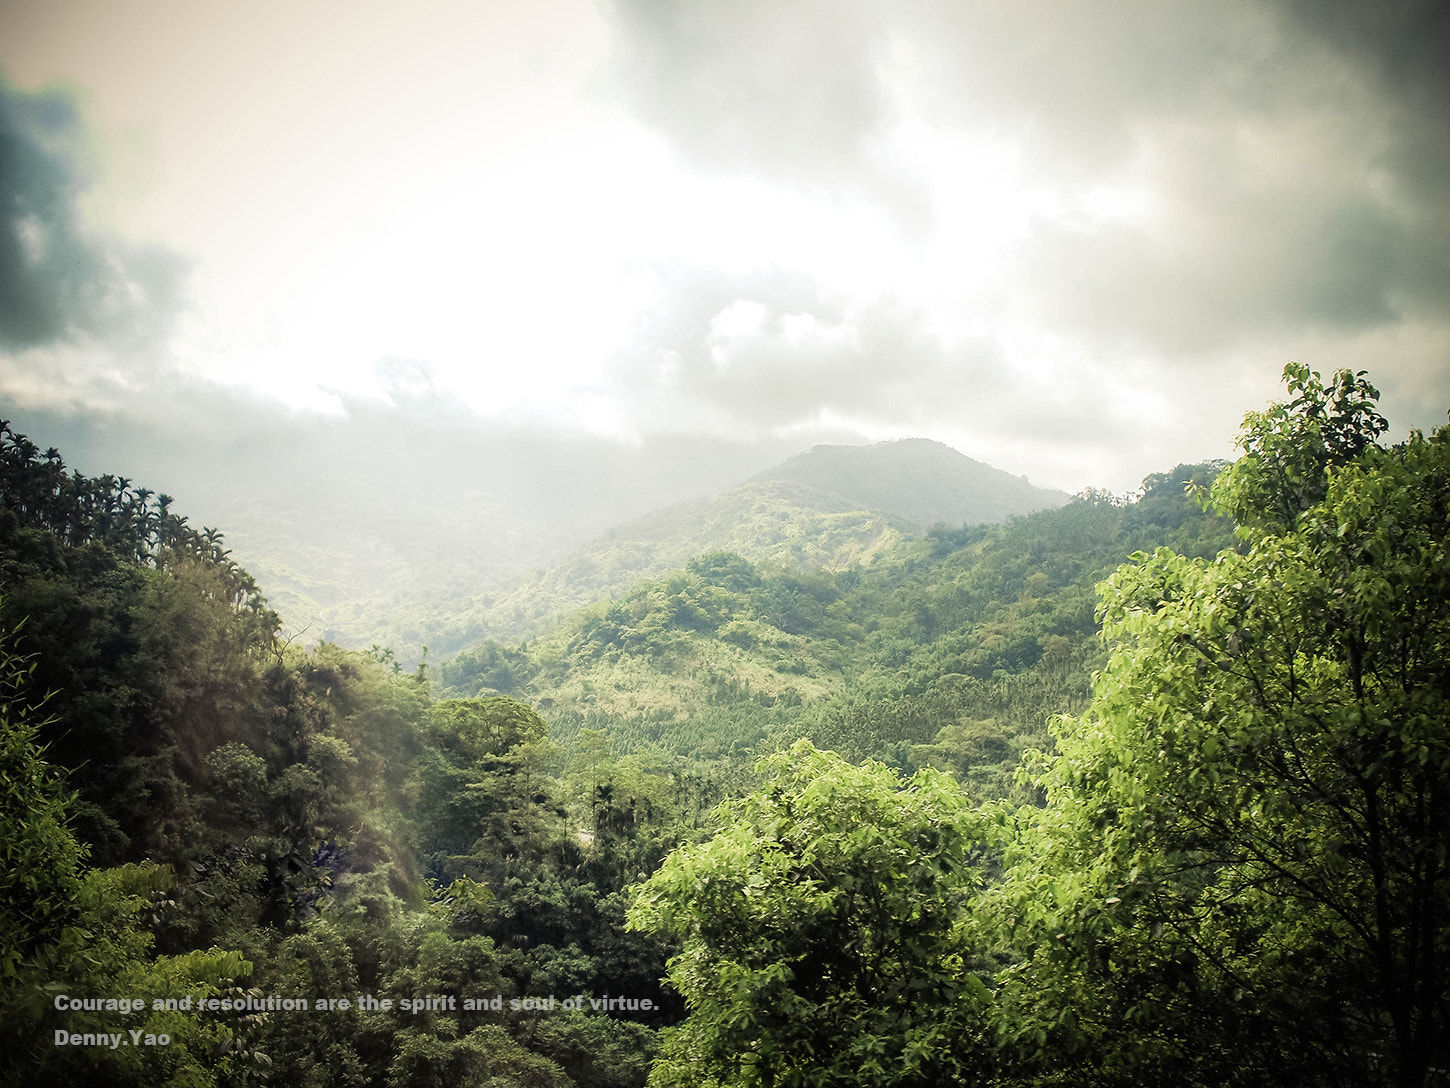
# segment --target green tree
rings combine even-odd
[[[22,697],[36,666],[11,650],[8,637],[0,648],[0,984],[7,1008],[14,1008],[21,997],[17,989],[25,969],[37,967],[63,943],[74,945],[79,881],[76,872],[84,853],[69,827],[68,795],[36,742],[37,723]]]
[[[1282,374],[1293,400],[1273,404],[1266,412],[1247,414],[1239,442],[1245,456],[1235,464],[1233,473],[1215,493],[1217,508],[1243,525],[1278,532],[1292,529],[1299,514],[1325,500],[1331,469],[1350,463],[1372,446],[1389,425],[1375,407],[1379,393],[1362,372],[1336,371],[1329,386],[1321,386],[1321,375],[1301,363],[1289,363]]]
[[[252,968],[239,954],[215,949],[151,959],[152,936],[140,925],[143,913],[174,886],[169,870],[151,864],[81,871],[86,851],[69,828],[70,795],[36,743],[37,723],[25,690],[35,665],[11,650],[8,637],[0,648],[0,920],[0,1082],[37,1085],[148,1085],[205,1088],[221,1073],[238,1070],[228,1028],[219,1023],[205,1023],[189,1012],[150,1009],[150,1000],[185,994],[207,997]],[[121,1032],[123,1028],[171,1040],[166,1046],[120,1048],[55,1046],[52,1033]],[[58,1008],[56,999],[97,997],[144,999],[138,1010],[111,1013]]]
[[[950,777],[925,769],[905,784],[880,763],[857,767],[803,742],[761,764],[776,775],[765,787],[720,809],[721,829],[711,841],[678,849],[638,892],[629,916],[630,927],[663,930],[683,938],[684,949],[669,965],[669,980],[684,996],[691,1014],[656,1061],[653,1084],[796,1085],[937,1085],[979,1082],[986,991],[960,941],[961,919],[976,890],[976,818]]]
[[[1424,1084],[1427,1071],[1448,1061],[1450,952],[1450,433],[1444,428],[1387,450],[1370,441],[1382,428],[1367,384],[1342,371],[1327,388],[1293,366],[1285,371],[1296,401],[1247,418],[1241,444],[1247,453],[1214,482],[1211,501],[1240,520],[1243,548],[1207,561],[1170,553],[1138,554],[1099,589],[1111,655],[1085,716],[1056,724],[1057,756],[1038,761],[1047,807],[1011,816],[1029,828],[1012,850],[1014,866],[995,907],[1024,959],[1002,976],[1003,1031],[1040,1072],[1076,1055],[1076,1082],[1232,1084]]]
[[[460,876],[489,881],[497,893],[510,879],[550,865],[561,846],[568,847],[565,812],[553,802],[551,781],[544,769],[557,750],[548,740],[546,723],[531,708],[503,695],[483,698],[444,700],[431,706],[429,733],[439,747],[424,752],[419,759],[419,809],[422,844],[433,875],[448,882]]]

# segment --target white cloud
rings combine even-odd
[[[198,14],[140,2],[126,51],[114,17],[98,13],[29,41],[0,34],[0,62],[92,86],[95,115],[151,128],[157,150],[151,195],[139,201],[69,183],[58,191],[66,209],[93,197],[117,216],[109,298],[125,317],[64,346],[27,341],[5,357],[0,393],[50,404],[98,405],[178,374],[341,418],[357,403],[448,403],[492,419],[523,417],[640,441],[695,431],[750,440],[851,430],[870,437],[922,433],[1071,491],[1091,482],[1122,490],[1167,460],[1221,455],[1243,411],[1272,396],[1284,361],[1368,367],[1405,424],[1434,425],[1450,395],[1443,350],[1450,332],[1450,152],[1443,36],[1416,2],[1375,17],[1379,5],[1024,1],[1012,4],[806,2],[461,4],[430,0],[408,10],[363,5],[344,21],[322,5]],[[118,239],[153,236],[196,261],[188,296],[174,266]],[[42,245],[46,232],[23,216],[14,225],[17,253]]]

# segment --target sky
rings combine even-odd
[[[7,0],[0,12],[0,410],[65,429],[98,428],[184,456],[191,446],[242,441],[260,429],[337,428],[394,414],[457,429],[516,428],[651,451],[694,440],[765,451],[923,435],[1048,487],[1124,491],[1173,464],[1229,456],[1242,415],[1276,398],[1285,362],[1369,371],[1396,436],[1446,423],[1450,371],[1450,6],[1426,0],[1180,3],[900,0],[444,0],[198,4],[182,0]]]

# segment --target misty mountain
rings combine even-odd
[[[260,402],[187,385],[166,398],[110,413],[73,413],[26,408],[0,400],[0,414],[40,445],[64,448],[69,466],[89,474],[118,473],[172,496],[193,524],[222,528],[233,559],[257,577],[290,633],[360,648],[379,640],[414,646],[414,656],[430,643],[427,629],[399,626],[407,616],[456,615],[462,603],[561,557],[609,528],[671,502],[717,492],[795,452],[784,440],[752,445],[705,437],[660,437],[642,445],[568,432],[526,421],[489,425],[441,401],[418,397],[390,405],[353,400],[339,416],[288,415]]]
[[[968,457],[939,442],[918,438],[878,443],[870,446],[819,445],[753,477],[755,481],[792,481],[841,498],[852,508],[880,511],[926,528],[940,522],[950,526],[1002,522],[1012,517],[1064,505],[1070,497],[1064,492],[1034,488],[1028,481]]]
[[[351,646],[366,646],[408,602],[465,598],[504,583],[576,544],[578,537],[530,519],[491,494],[467,491],[446,506],[402,502],[384,507],[334,499],[310,503],[278,496],[255,496],[230,501],[217,512],[231,550],[267,589],[268,603],[283,617],[288,629],[310,642],[322,638]]]
[[[1067,500],[932,441],[914,439],[867,446],[826,445],[798,454],[783,440],[751,445],[700,437],[657,438],[640,445],[555,431],[525,422],[481,428],[477,419],[427,398],[386,405],[352,401],[340,417],[280,416],[264,404],[183,387],[143,411],[76,415],[6,406],[19,427],[42,445],[62,445],[73,467],[88,473],[119,472],[172,496],[194,524],[221,527],[233,559],[257,577],[290,633],[349,646],[387,645],[410,664],[429,646],[434,658],[490,637],[513,641],[544,628],[563,614],[716,549],[800,570],[837,569],[867,558],[904,535],[933,525],[998,521]]]
[[[707,497],[673,503],[615,527],[563,559],[520,578],[501,592],[480,594],[471,611],[414,619],[407,627],[389,632],[394,650],[403,654],[429,628],[432,648],[447,653],[487,637],[509,642],[545,630],[567,613],[601,599],[617,596],[638,582],[684,566],[694,556],[721,551],[803,572],[817,569],[838,570],[870,559],[910,535],[942,522],[952,526],[996,522],[1067,503],[1067,494],[1032,487],[1027,481],[967,457],[942,444],[919,438],[862,446],[819,445],[758,474],[734,488]]]
[[[840,496],[791,481],[751,481],[718,495],[672,504],[614,528],[556,563],[529,573],[500,593],[481,596],[479,617],[469,627],[439,641],[446,647],[459,648],[485,637],[509,642],[547,628],[565,614],[598,600],[618,595],[637,582],[680,567],[696,555],[718,551],[734,552],[753,560],[806,570],[819,568],[838,569],[864,560],[901,539],[916,527],[905,519],[857,508]]]

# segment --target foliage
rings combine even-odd
[[[216,529],[192,530],[184,518],[170,512],[171,496],[155,496],[148,488],[134,488],[126,477],[87,478],[78,473],[67,474],[61,456],[53,447],[42,455],[36,445],[0,420],[0,508],[7,514],[1,523],[10,541],[23,534],[40,532],[63,548],[99,547],[127,561],[164,569],[180,563],[202,564],[219,570],[224,575],[223,594],[233,604],[261,614],[266,610],[257,586],[247,573],[230,560]]]
[[[923,537],[794,482],[754,483],[724,506],[695,509],[697,537],[735,550],[665,553],[666,515],[645,554],[624,538],[573,568],[582,593],[589,562],[619,582],[616,598],[591,604],[530,645],[486,644],[438,668],[407,671],[391,650],[284,644],[251,578],[233,565],[214,530],[200,534],[127,480],[85,480],[7,429],[0,444],[0,617],[24,627],[29,685],[7,702],[6,788],[21,799],[10,828],[4,962],[17,964],[33,1017],[17,1021],[16,1070],[44,1063],[53,1079],[129,1083],[260,1083],[282,1071],[306,1086],[423,1083],[642,1085],[651,1054],[657,1083],[951,1083],[986,1079],[997,1025],[1003,1040],[1103,1056],[1113,1031],[1065,1000],[1099,984],[1062,940],[1042,939],[1043,913],[986,961],[977,885],[1002,874],[1002,853],[984,848],[976,800],[1043,801],[1042,786],[1011,779],[1022,747],[1051,748],[1046,718],[1088,708],[1090,674],[1102,665],[1091,587],[1129,552],[1162,544],[1204,558],[1233,543],[1228,520],[1195,506],[1184,490],[1209,486],[1220,465],[1184,466],[1148,478],[1135,501],[1096,494],[999,526],[940,527]],[[79,988],[239,993],[248,966],[253,994],[593,993],[649,998],[655,1008],[620,1016],[436,1011],[406,1016],[357,1009],[318,1018],[262,1013],[201,1023],[178,1009],[147,1014],[182,1043],[167,1055],[81,1056],[43,1046],[43,962]],[[1131,1044],[1154,1049],[1210,1006],[1173,997],[1171,961],[1143,952],[1102,1015],[1145,993],[1163,1012]],[[1081,867],[1053,870],[1042,910],[1095,879],[1088,847]],[[565,598],[540,581],[527,604],[557,612]],[[1025,816],[1040,846],[1064,815]],[[978,981],[1012,960],[995,1000]],[[1022,987],[1045,963],[1062,969],[1034,991]],[[1221,487],[1250,492],[1241,464]],[[670,956],[677,992],[660,986]],[[85,841],[102,868],[84,872]],[[1112,1062],[1071,1066],[1107,1076]]]
[[[1385,450],[1367,441],[1382,428],[1367,386],[1342,371],[1327,389],[1308,388],[1302,369],[1285,371],[1296,401],[1246,419],[1243,458],[1218,477],[1213,502],[1245,518],[1244,547],[1206,562],[1161,549],[1122,568],[1103,587],[1104,630],[1114,649],[1085,717],[1056,725],[1057,757],[1037,763],[1048,806],[1009,817],[1028,828],[1009,854],[1011,869],[995,915],[1024,958],[1003,976],[1003,1031],[1032,1069],[1048,1070],[1073,1054],[1072,1078],[1112,1083],[1419,1085],[1446,1057],[1450,855],[1450,431]]]
[[[26,618],[25,646],[36,658],[35,692],[51,693],[51,721],[39,737],[78,789],[77,826],[100,862],[111,864],[156,856],[175,863],[194,847],[195,824],[192,803],[207,750],[252,728],[259,666],[272,651],[277,622],[250,576],[231,561],[216,530],[195,531],[169,508],[171,500],[113,476],[91,479],[67,472],[55,449],[41,455],[35,445],[0,422],[0,574],[6,592],[1,616],[9,625]]]
[[[4,982],[10,1008],[16,996],[12,989],[23,968],[36,966],[36,956],[63,936],[75,918],[76,871],[83,853],[67,825],[69,799],[36,743],[37,724],[22,697],[36,666],[13,651],[14,632],[0,644],[0,773],[0,905],[0,979]]]
[[[1234,467],[1230,480],[1215,493],[1215,505],[1239,524],[1280,532],[1294,528],[1298,515],[1325,500],[1331,469],[1348,464],[1372,446],[1389,425],[1375,408],[1379,394],[1362,372],[1337,371],[1329,386],[1320,386],[1321,376],[1300,362],[1285,366],[1283,377],[1290,393],[1297,394],[1292,401],[1275,403],[1267,412],[1247,414],[1240,442],[1245,455]]]
[[[1231,522],[1201,509],[1184,489],[1208,485],[1221,465],[1183,466],[1149,477],[1136,502],[1080,500],[1003,525],[934,530],[929,538],[882,547],[868,565],[803,574],[727,553],[701,554],[680,570],[584,610],[551,634],[513,650],[487,645],[438,671],[444,695],[475,695],[485,667],[510,684],[510,695],[536,705],[555,742],[578,753],[586,736],[600,736],[615,758],[637,756],[651,764],[653,778],[692,782],[690,801],[659,818],[638,819],[652,799],[612,782],[614,800],[601,810],[594,792],[571,786],[562,800],[591,836],[600,810],[627,823],[624,835],[597,837],[580,873],[601,889],[618,887],[623,874],[648,873],[671,844],[671,822],[688,838],[717,799],[756,787],[755,759],[804,737],[853,761],[879,759],[906,775],[925,766],[949,771],[979,799],[1032,796],[1012,781],[1022,750],[1052,743],[1043,723],[1055,713],[1081,713],[1088,703],[1091,672],[1102,663],[1092,587],[1133,549],[1167,543],[1192,555],[1211,555],[1233,543]]]
[[[149,1000],[185,992],[206,995],[252,967],[238,955],[212,950],[150,960],[151,936],[140,926],[142,912],[173,885],[169,871],[153,865],[81,872],[85,851],[67,826],[70,798],[36,744],[36,725],[22,696],[35,666],[15,654],[8,641],[0,650],[0,883],[0,1006],[8,1012],[0,1031],[0,1073],[7,1082],[24,1073],[28,1084],[45,1085],[96,1083],[123,1085],[208,1085],[232,1063],[225,1056],[228,1030],[179,1011],[150,1011]],[[55,1047],[50,1032],[118,1031],[123,1019],[127,1029],[171,1039],[168,1046],[103,1049],[98,1057]],[[83,1012],[59,1016],[53,1000],[61,995],[94,996],[99,993],[143,1000],[140,1010],[108,1017]]]
[[[988,993],[961,947],[959,922],[975,890],[976,821],[948,777],[924,770],[904,785],[879,763],[854,767],[803,742],[767,762],[775,776],[764,788],[720,810],[720,829],[709,842],[681,848],[637,891],[630,927],[660,929],[682,937],[685,949],[670,962],[669,980],[684,996],[691,1013],[668,1051],[675,1064],[685,1052],[691,1069],[665,1062],[655,1083],[680,1083],[700,1076],[733,1085],[920,1085],[976,1082],[981,1070],[980,1039]]]
[[[486,986],[509,995],[562,979],[598,991],[613,977],[639,989],[655,986],[665,955],[658,943],[622,933],[623,905],[574,878],[580,852],[567,850],[562,810],[552,805],[547,727],[530,708],[506,699],[432,703],[423,670],[407,675],[380,658],[324,644],[308,652],[275,640],[275,621],[222,551],[218,534],[189,538],[183,521],[122,480],[86,481],[7,430],[0,463],[0,568],[7,590],[0,616],[24,617],[25,660],[6,648],[1,746],[6,796],[0,817],[7,867],[0,889],[0,955],[6,1006],[4,1080],[25,1076],[37,1084],[258,1084],[279,1068],[305,1085],[361,1085],[465,1073],[492,1084],[570,1083],[557,1065],[527,1044],[534,1027],[519,1022],[439,1021],[437,1039],[384,1014],[198,1016],[179,1007],[126,1014],[56,1010],[52,985],[78,996],[127,997],[395,994]],[[484,814],[461,849],[490,869],[495,887],[455,879],[439,914],[425,909],[420,848],[436,830],[429,804]],[[609,1083],[640,1084],[654,1032],[640,1023],[614,1034],[632,1043],[583,1058],[564,1035],[551,1044],[563,1059]],[[528,907],[559,901],[544,943],[494,956],[490,939],[469,930],[532,927]],[[51,1028],[81,1032],[145,1030],[172,1040],[160,1047],[55,1047]],[[73,825],[99,846],[93,856],[136,863],[87,871]],[[39,755],[46,740],[70,768],[69,789]],[[452,796],[429,797],[433,768],[445,770],[439,790]],[[255,967],[254,987],[243,992],[237,981]]]

